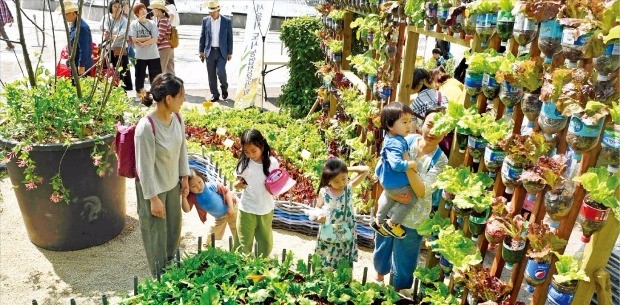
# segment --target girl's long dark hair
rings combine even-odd
[[[322,171],[321,180],[318,188],[317,193],[320,192],[320,189],[329,185],[330,180],[343,173],[348,173],[348,169],[344,161],[336,157],[330,157],[323,166]]]
[[[258,130],[254,129],[247,129],[242,133],[241,138],[241,145],[242,147],[241,156],[237,164],[236,169],[237,174],[241,174],[248,166],[250,159],[244,152],[243,147],[248,144],[251,144],[256,146],[262,150],[262,160],[263,172],[267,177],[269,174],[269,169],[271,164],[270,157],[270,153],[271,149],[265,138],[263,136]]]

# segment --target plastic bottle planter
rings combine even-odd
[[[459,131],[457,127],[456,138],[458,149],[460,154],[461,153],[465,153],[465,150],[467,146],[468,140],[468,135],[464,133]]]
[[[496,223],[498,222],[491,222],[489,223],[487,219],[487,224],[484,231],[485,237],[489,243],[493,245],[498,244],[503,241],[505,235],[504,235],[502,227],[501,227]]]
[[[485,73],[484,75],[483,73],[482,86],[481,88],[484,95],[487,99],[493,99],[498,96],[500,88],[500,84],[496,82],[495,77],[494,75],[490,75]]]
[[[557,133],[564,129],[569,118],[562,116],[562,114],[556,107],[555,103],[550,101],[546,101],[542,103],[542,107],[541,112],[538,118],[538,123],[540,127],[544,134],[549,135]]]
[[[542,22],[540,27],[540,31],[538,40],[538,44],[539,48],[545,57],[545,64],[550,64],[554,56],[558,54],[562,51],[562,46],[561,44],[563,28],[556,19]]]
[[[530,213],[533,211],[535,205],[536,197],[536,196],[537,195],[528,193],[525,198],[522,205],[522,211],[526,211]]]
[[[614,173],[618,171],[618,166],[620,163],[620,125],[613,125],[613,129],[611,126],[606,127],[603,132],[601,151],[599,155],[599,161],[601,165],[608,165],[608,172]]]
[[[583,122],[579,116],[571,116],[566,138],[567,144],[578,156],[575,157],[579,160],[582,154],[594,148],[598,143],[603,126],[604,120],[599,120],[598,124],[594,125],[588,125]]]
[[[515,166],[514,161],[508,156],[506,156],[502,164],[501,171],[501,175],[502,181],[506,187],[510,189],[506,191],[509,192],[513,190],[517,187],[521,185],[519,178],[522,172],[523,172],[523,168]]]
[[[367,83],[369,87],[372,87],[376,82],[376,80],[377,76],[375,75],[368,75],[368,81]]]
[[[500,41],[501,46],[506,47],[508,44],[508,40],[512,37],[515,23],[515,17],[509,12],[499,10],[497,17],[497,28],[496,30],[501,42]]]
[[[549,290],[547,302],[552,305],[571,305],[577,285],[578,281],[575,280],[559,284],[554,280],[552,280],[551,286]]]
[[[468,138],[468,146],[469,152],[473,159],[474,164],[475,163],[480,163],[480,159],[483,155],[487,142],[483,138],[479,137],[475,137],[470,135]]]
[[[525,180],[522,182],[524,187],[528,194],[536,195],[542,191],[546,185],[547,184],[537,181]]]
[[[453,33],[453,35],[458,36],[463,30],[465,21],[464,17],[464,13],[460,13],[456,18],[455,22],[450,26],[449,27],[450,29]],[[449,16],[451,16],[456,8],[451,8],[449,11]]]
[[[467,217],[471,214],[473,210],[470,208],[463,209],[459,208],[455,203],[453,206],[453,208],[454,212],[457,217],[463,219]]]
[[[476,32],[480,40],[481,46],[485,48],[488,46],[488,41],[495,31],[495,27],[497,22],[497,15],[493,14],[478,14],[476,20]]]
[[[466,37],[464,37],[468,40],[471,39],[476,32],[476,26],[477,14],[470,14],[464,21],[464,25],[463,29],[466,35]]]
[[[572,197],[566,190],[562,189],[552,189],[545,193],[544,202],[547,214],[548,214],[551,220],[549,224],[551,228],[557,228],[559,225],[561,220],[568,215],[572,207],[573,201]]]
[[[533,259],[528,259],[525,269],[525,274],[524,278],[527,284],[526,289],[529,293],[534,293],[535,287],[542,283],[547,278],[549,271],[550,266],[550,262],[539,262]]]
[[[467,295],[467,301],[469,305],[477,305],[482,302],[481,298],[472,296],[472,295],[473,294],[469,293]]]
[[[506,107],[511,108],[513,107],[522,100],[524,93],[523,88],[518,86],[513,85],[505,81],[501,83],[499,95],[500,100]]]
[[[599,75],[599,81],[608,81],[608,74],[616,70],[620,67],[620,39],[615,39],[607,43],[605,51],[603,55],[599,57],[594,59],[594,67]]]
[[[490,208],[485,211],[481,213],[474,211],[472,213],[469,217],[469,229],[472,235],[471,236],[472,240],[477,241],[480,234],[484,233],[487,222],[490,215]]]
[[[391,58],[395,57],[398,48],[395,42],[390,42],[385,46],[385,50],[389,58]]]
[[[431,28],[437,24],[438,5],[439,4],[430,2],[426,2],[425,6],[426,10],[425,13],[425,18],[424,18],[426,25],[430,28]]]
[[[496,175],[496,171],[500,169],[504,160],[506,156],[506,152],[505,152],[498,147],[493,146],[489,144],[485,147],[484,158],[484,163],[486,167],[489,171],[489,174],[493,179]]]
[[[442,190],[442,198],[444,199],[445,203],[444,207],[445,207],[446,210],[450,210],[452,208],[453,202],[452,202],[455,197],[455,195],[448,192],[444,190]]]
[[[335,52],[337,53],[332,53],[332,59],[336,64],[337,62],[337,64],[341,62],[342,58],[342,52]]]
[[[608,217],[610,212],[608,208],[601,204],[592,200],[589,196],[586,196],[583,201],[578,219],[580,224],[582,228],[582,234],[581,240],[585,243],[589,243],[591,235],[599,231],[604,225]]]
[[[374,33],[368,33],[366,37],[366,41],[368,45],[369,45],[371,49],[372,47],[372,46],[374,38]]]
[[[465,81],[465,87],[467,94],[471,97],[472,101],[476,99],[478,94],[481,92],[483,75],[482,73],[474,73],[466,72]]]
[[[576,68],[578,65],[578,61],[584,58],[584,54],[585,46],[592,36],[592,32],[580,35],[577,29],[569,27],[564,27],[561,42],[563,55],[568,62],[567,65],[570,68]]]
[[[446,26],[446,22],[449,16],[449,10],[451,5],[449,4],[445,4],[438,7],[437,16],[437,22],[441,28],[441,32],[442,32],[447,28]]]
[[[538,22],[532,19],[527,18],[523,13],[520,13],[515,16],[515,23],[513,31],[513,37],[515,41],[519,46],[519,53],[525,52],[525,46],[533,41],[536,35],[538,28]]]
[[[525,252],[525,241],[513,242],[511,237],[505,237],[503,243],[502,256],[505,262],[505,268],[512,271],[513,265],[521,261]]]
[[[438,235],[432,234],[429,237],[430,241],[436,241],[438,239]],[[432,252],[435,257],[435,258],[439,259],[440,258],[440,254],[437,252]],[[431,250],[434,249],[438,248],[438,245],[433,245]]]
[[[521,103],[521,107],[523,114],[527,117],[528,121],[528,127],[533,128],[540,114],[542,106],[542,102],[540,100],[540,93],[524,93],[524,95]]]
[[[451,273],[453,264],[448,261],[443,255],[441,255],[439,261],[440,269],[445,273],[443,274],[447,276]]]

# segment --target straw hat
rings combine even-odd
[[[165,6],[165,2],[160,0],[156,0],[158,1],[155,1],[147,8],[152,9],[157,9],[161,10],[165,12],[167,12],[169,11],[167,7]]]
[[[220,6],[219,1],[215,0],[210,0],[212,1],[206,1],[203,6],[207,7],[209,13],[214,12],[220,10]]]
[[[79,9],[77,5],[70,1],[64,1],[64,4],[65,14],[79,11]],[[62,12],[60,4],[56,9],[55,11],[58,13],[60,13]]]

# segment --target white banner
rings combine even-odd
[[[235,108],[246,108],[254,105],[258,93],[261,92],[262,99],[262,89],[260,85],[262,66],[262,49],[263,45],[261,34],[266,36],[269,29],[270,20],[274,4],[274,0],[258,0],[251,3],[246,11],[247,13],[245,33],[244,44],[241,54],[241,60],[239,72],[239,85],[235,97]]]

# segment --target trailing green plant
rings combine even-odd
[[[421,224],[416,229],[419,235],[424,236],[430,236],[430,235],[434,236],[438,235],[440,230],[445,228],[451,224],[450,219],[442,217],[439,213],[435,213],[431,218],[424,219]]]
[[[461,231],[455,229],[452,225],[440,230],[437,240],[429,242],[428,246],[433,247],[432,251],[440,253],[447,260],[452,264],[455,269],[465,272],[472,266],[479,264],[482,260],[481,256],[476,246],[471,239],[465,237]]]
[[[590,279],[587,275],[584,270],[580,268],[580,263],[571,255],[564,255],[554,251],[552,252],[557,256],[558,260],[555,264],[557,273],[553,277],[556,283],[560,284],[568,282],[581,280],[582,281],[589,281]]]
[[[405,13],[410,19],[410,24],[419,27],[424,27],[425,7],[425,2],[429,2],[422,0],[408,0],[405,5]],[[431,2],[436,2],[435,0]]]
[[[423,284],[431,284],[438,281],[440,277],[441,273],[440,274],[441,268],[437,265],[431,268],[419,267],[418,266],[414,272],[414,276],[420,280]]]
[[[587,172],[577,177],[573,178],[573,181],[579,182],[588,193],[590,198],[596,202],[601,204],[612,210],[616,218],[620,220],[620,202],[615,194],[620,184],[620,177],[609,173],[605,167],[600,166],[598,167],[590,167]]]
[[[357,28],[356,33],[356,37],[358,40],[362,40],[366,39],[367,35],[372,34],[373,38],[371,45],[375,50],[379,50],[386,42],[386,38],[380,33],[382,32],[381,17],[376,14],[369,14],[364,17],[360,17],[353,21],[350,25],[351,29]]]
[[[366,52],[365,54],[351,55],[347,58],[352,66],[360,73],[377,76],[378,69],[381,64],[379,60],[373,58],[371,52]]]
[[[280,38],[288,49],[290,57],[288,65],[289,69],[289,80],[282,88],[282,93],[278,98],[278,103],[281,108],[291,113],[291,116],[298,118],[305,117],[316,99],[316,93],[314,89],[320,86],[320,80],[315,76],[316,68],[312,63],[323,58],[323,54],[320,47],[320,39],[315,35],[315,31],[322,27],[319,20],[315,17],[309,16],[287,19],[282,23]]]
[[[527,238],[530,243],[530,247],[528,251],[528,256],[532,259],[541,262],[551,262],[551,255],[553,251],[558,251],[567,244],[567,241],[558,237],[555,233],[551,232],[547,224],[542,224],[532,223],[528,225]]]

